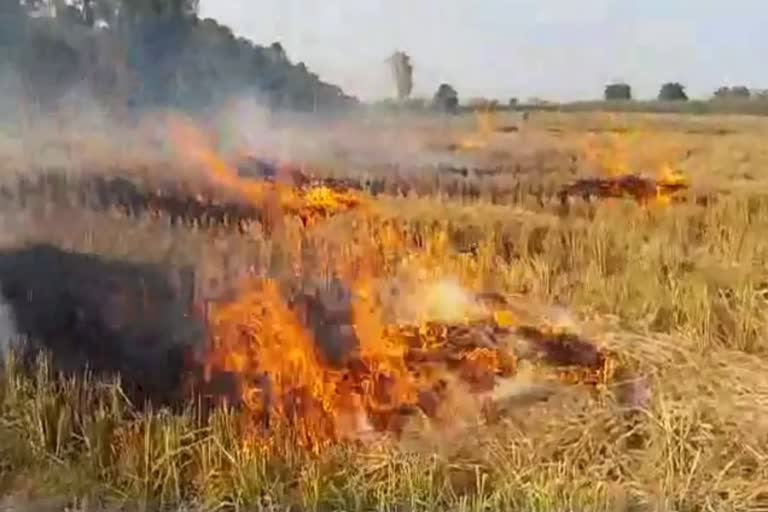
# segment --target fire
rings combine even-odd
[[[676,192],[689,188],[689,180],[684,174],[674,169],[669,165],[664,163],[659,171],[656,181],[656,200],[659,204],[664,205],[669,204],[672,200]]]
[[[306,224],[317,218],[323,218],[331,216],[335,214],[357,208],[362,205],[362,201],[359,196],[348,191],[336,191],[326,186],[321,185],[311,187],[303,193],[303,203],[296,210],[297,215],[304,220]]]
[[[476,132],[462,138],[457,145],[461,150],[478,150],[485,149],[488,145],[491,137],[497,128],[497,122],[495,112],[490,108],[482,110],[475,110]]]
[[[257,431],[268,437],[277,425],[287,425],[301,444],[314,450],[341,440],[360,439],[371,432],[398,436],[414,414],[438,423],[452,421],[445,407],[450,394],[458,390],[475,399],[478,411],[499,382],[515,377],[519,357],[507,342],[516,335],[529,341],[544,363],[562,367],[560,380],[573,384],[598,384],[610,377],[605,366],[606,358],[589,343],[565,335],[517,325],[515,315],[506,310],[486,308],[484,316],[472,310],[463,318],[425,319],[412,323],[393,323],[377,295],[376,277],[364,260],[353,271],[351,266],[339,277],[350,280],[351,301],[344,310],[324,304],[321,294],[287,294],[271,279],[252,284],[235,302],[214,306],[211,316],[212,339],[206,358],[206,379],[210,383],[223,374],[234,377],[238,386],[231,397],[242,405]]]
[[[235,170],[228,165],[215,151],[211,142],[202,129],[197,126],[193,121],[180,115],[173,115],[166,118],[170,140],[176,150],[193,163],[202,166],[214,183],[241,194],[248,201],[254,204],[263,204],[269,195],[275,193],[279,194],[281,190],[273,190],[267,183],[246,181],[241,179]],[[286,202],[293,198],[285,197]]]
[[[313,451],[333,443],[367,438],[370,433],[398,437],[414,416],[437,423],[451,423],[450,397],[469,396],[478,415],[499,383],[516,376],[520,354],[513,340],[527,340],[543,363],[560,367],[563,382],[597,384],[606,359],[588,343],[521,325],[518,317],[501,302],[491,307],[456,281],[440,278],[435,270],[448,242],[446,234],[434,233],[421,253],[411,255],[397,226],[362,221],[353,241],[326,240],[317,254],[303,254],[303,230],[285,230],[282,243],[291,249],[283,256],[294,265],[293,272],[280,278],[252,278],[233,301],[213,305],[209,310],[210,340],[203,356],[203,376],[199,390],[215,398],[234,401],[248,419],[252,434],[269,439],[277,432],[288,432],[297,443]],[[356,193],[304,179],[290,185],[277,180],[244,178],[215,151],[210,140],[192,123],[174,118],[170,124],[174,146],[209,174],[213,181],[261,208],[270,205],[280,214],[299,215],[305,226],[332,214],[361,207],[362,199]],[[394,299],[383,292],[393,275],[410,272],[416,276],[407,292]],[[478,113],[479,132],[486,140],[493,128],[492,119]]]
[[[369,284],[364,280],[357,283],[352,308],[352,329],[355,341],[343,358],[332,363],[321,347],[332,340],[317,338],[300,319],[300,314],[290,308],[274,282],[266,281],[246,292],[234,303],[217,306],[212,311],[211,324],[214,334],[207,359],[207,379],[222,373],[236,376],[240,387],[236,397],[254,418],[254,424],[266,427],[276,422],[290,424],[303,444],[314,448],[333,441],[359,435],[353,430],[363,424],[383,432],[401,430],[409,416],[420,410],[428,416],[438,415],[439,392],[446,385],[445,372],[455,372],[470,387],[487,391],[491,388],[497,373],[511,375],[515,360],[498,347],[483,345],[467,327],[433,324],[393,326],[383,324]],[[309,302],[308,308],[319,307]]]
[[[233,303],[213,306],[211,313],[211,325],[214,335],[206,363],[206,378],[210,380],[212,372],[236,374],[240,388],[238,397],[255,417],[256,423],[268,428],[272,422],[289,422],[303,442],[310,442],[320,434],[331,435],[333,426],[332,415],[340,403],[336,392],[340,375],[322,364],[311,336],[295,314],[283,300],[275,282],[268,280],[254,286]]]
[[[568,197],[575,196],[605,198],[620,198],[629,197],[643,204],[667,205],[677,198],[679,193],[690,186],[688,178],[679,171],[674,169],[667,161],[660,165],[655,179],[630,172],[629,157],[629,142],[640,134],[636,132],[629,134],[621,131],[610,135],[610,142],[605,148],[598,145],[594,135],[587,140],[584,152],[588,161],[592,161],[605,176],[580,179],[562,188],[560,194],[561,200],[565,201]]]
[[[598,142],[597,138],[593,135],[587,141],[584,153],[588,161],[592,162],[603,173],[610,177],[625,175],[629,173],[628,154],[629,136],[622,133],[611,133],[607,147],[603,147]]]
[[[323,218],[356,208],[364,204],[361,196],[350,191],[337,191],[324,186],[311,185],[296,187],[277,182],[244,178],[220,156],[203,130],[192,121],[179,115],[173,115],[166,119],[171,142],[176,150],[193,163],[203,168],[214,183],[240,196],[249,203],[268,210],[277,210],[276,215],[288,214],[297,216],[306,224],[311,223],[318,218]]]
[[[610,178],[591,178],[581,179],[562,188],[560,192],[560,197],[563,202],[569,197],[581,196],[587,199],[594,197],[603,199],[608,198],[622,198],[629,197],[642,204],[654,203],[661,205],[668,204],[678,197],[677,194],[689,186],[686,178],[679,174],[660,179],[654,179],[634,174],[628,174]]]

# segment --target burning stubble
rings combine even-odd
[[[331,187],[288,162],[271,166],[257,159],[257,173],[245,176],[230,158],[219,151],[214,135],[190,117],[170,112],[144,118],[142,130],[149,135],[166,132],[172,159],[180,164],[194,191],[188,203],[168,201],[191,190],[153,189],[151,176],[138,186],[133,181],[96,183],[102,209],[114,203],[130,215],[177,215],[202,227],[202,219],[220,210],[222,221],[213,223],[226,230],[228,221],[240,225],[244,218],[261,225],[274,242],[284,246],[287,275],[247,278],[230,286],[239,291],[231,301],[210,301],[201,319],[187,306],[190,320],[207,324],[209,341],[202,349],[194,347],[200,340],[183,341],[181,354],[197,392],[236,404],[252,416],[254,434],[269,437],[273,431],[290,429],[300,444],[312,448],[348,439],[358,439],[373,431],[399,436],[415,416],[423,417],[437,425],[461,409],[480,419],[498,383],[515,377],[519,358],[531,356],[555,366],[584,368],[561,374],[563,382],[598,384],[611,378],[603,358],[558,360],[575,342],[578,350],[598,352],[589,344],[518,323],[517,314],[507,310],[505,300],[491,308],[451,276],[430,276],[429,266],[440,263],[429,256],[446,238],[429,241],[436,246],[408,264],[408,272],[396,280],[387,275],[396,255],[409,254],[408,242],[392,230],[382,229],[366,232],[365,224],[376,226],[375,213],[366,209],[374,200],[362,190],[349,190],[342,184]],[[101,360],[105,369],[129,374],[149,370],[142,361],[113,366],[95,336],[115,337],[132,330],[150,346],[162,347],[155,334],[134,329],[152,322],[122,319],[132,300],[120,305],[106,284],[89,291],[87,280],[75,275],[61,289],[53,288],[56,297],[87,297],[75,301],[76,324],[92,323],[94,332],[74,327],[75,337],[90,336],[92,352],[84,358]],[[326,220],[347,213],[356,216],[357,231],[330,242],[308,262],[304,247]],[[23,280],[6,289],[6,295],[15,299],[17,315],[28,311],[18,302],[19,290],[37,289],[36,294],[46,297],[46,287]],[[46,330],[36,332],[30,319],[24,329],[48,341],[67,336],[61,322]],[[181,369],[177,363],[166,384],[158,384],[165,394],[180,385]],[[67,194],[53,176],[42,181],[42,195],[52,190],[63,199]],[[235,215],[235,207],[203,197],[203,193],[254,209],[254,214]],[[117,344],[129,348],[136,342],[129,336]],[[298,232],[288,227],[292,217],[301,222]],[[519,350],[525,338],[537,347]],[[480,122],[484,134],[493,128],[488,122]],[[95,272],[101,263],[84,259]],[[39,306],[62,310],[56,303]],[[320,287],[307,288],[318,277]],[[325,283],[318,273],[330,272]]]

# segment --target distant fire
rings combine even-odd
[[[352,191],[338,191],[322,185],[315,185],[304,175],[299,183],[286,183],[284,178],[296,178],[296,170],[287,166],[276,169],[276,176],[265,179],[251,179],[241,176],[235,168],[224,160],[217,152],[203,130],[188,119],[178,116],[171,116],[167,120],[171,140],[176,150],[193,164],[202,167],[214,183],[239,195],[251,204],[264,208],[271,207],[276,210],[273,214],[278,216],[287,215],[296,215],[306,224],[311,223],[318,218],[323,218],[361,206],[364,202],[361,195]]]
[[[630,147],[641,134],[637,131],[631,132],[623,130],[611,134],[606,148],[600,145],[594,136],[588,138],[584,152],[587,161],[592,163],[604,176],[580,179],[562,188],[560,192],[561,202],[570,197],[581,197],[585,199],[630,198],[645,205],[650,203],[666,205],[679,198],[681,192],[689,188],[690,184],[688,178],[681,172],[675,169],[667,162],[662,162],[654,178],[630,172]]]
[[[602,199],[609,198],[631,198],[638,202],[645,204],[652,202],[660,204],[667,204],[679,197],[680,192],[688,189],[689,185],[687,179],[679,173],[672,173],[663,175],[656,179],[646,177],[634,174],[629,174],[605,178],[589,178],[581,179],[562,188],[560,192],[560,197],[563,202],[570,197],[581,197],[585,199],[598,198]]]
[[[680,172],[676,171],[665,163],[658,174],[656,181],[656,197],[659,202],[665,204],[671,202],[678,192],[688,189],[690,185],[688,178]]]
[[[457,149],[465,151],[482,150],[487,147],[492,136],[497,130],[498,125],[495,113],[492,109],[475,110],[476,128],[475,132],[461,138],[453,147]]]

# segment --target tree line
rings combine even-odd
[[[768,91],[764,90],[753,90],[745,86],[741,85],[739,86],[723,86],[718,88],[712,95],[711,100],[746,100],[751,99],[764,100],[768,100]],[[685,86],[678,82],[669,82],[662,85],[657,96],[658,101],[689,101]],[[628,101],[633,99],[632,89],[630,85],[622,82],[617,82],[606,85],[604,92],[604,99],[607,101]]]
[[[54,105],[71,90],[84,87],[98,101],[127,108],[162,106],[195,109],[213,106],[235,95],[254,94],[271,106],[301,110],[315,110],[348,106],[357,102],[338,87],[322,80],[302,63],[293,63],[279,42],[262,47],[244,38],[235,36],[229,28],[211,19],[201,19],[198,14],[198,0],[0,0],[0,78],[15,77],[27,99],[42,106]]]
[[[397,51],[386,61],[391,65],[396,92],[396,103],[389,101],[382,102],[384,106],[421,110],[427,109],[447,113],[454,113],[460,110],[459,94],[451,84],[441,83],[431,100],[410,98],[413,87],[414,66],[409,55],[401,51]],[[768,100],[768,90],[752,90],[744,86],[724,86],[717,89],[712,96],[711,100],[746,100],[751,99]],[[657,100],[662,103],[673,102],[688,102],[689,98],[684,85],[678,82],[668,82],[662,84],[657,95]],[[610,102],[630,101],[634,99],[631,85],[623,82],[615,82],[606,84],[603,95],[604,100]],[[502,106],[495,100],[477,99],[469,102],[471,107],[496,109]],[[517,109],[520,105],[517,98],[511,98],[505,107]],[[549,103],[540,100],[530,100],[529,105],[545,105]]]

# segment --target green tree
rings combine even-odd
[[[337,87],[322,81],[303,64],[293,64],[280,43],[264,47],[234,36],[231,30],[213,20],[202,20],[197,16],[198,0],[23,0],[0,0],[0,71],[18,71],[29,93],[41,103],[50,103],[76,83],[86,82],[96,98],[110,105],[168,106],[190,110],[207,109],[236,95],[257,95],[260,99],[266,97],[274,107],[308,110],[343,107],[355,101]],[[55,12],[55,17],[37,15],[45,12]]]
[[[677,82],[669,82],[662,85],[657,98],[661,101],[688,101],[688,97],[685,91],[685,87],[681,84]]]
[[[606,86],[604,92],[604,98],[608,101],[627,101],[632,99],[632,91],[631,86],[625,83],[611,83]]]
[[[723,86],[716,90],[713,96],[716,99],[748,99],[751,97],[751,93],[750,89],[745,86],[732,86],[734,87]]]

